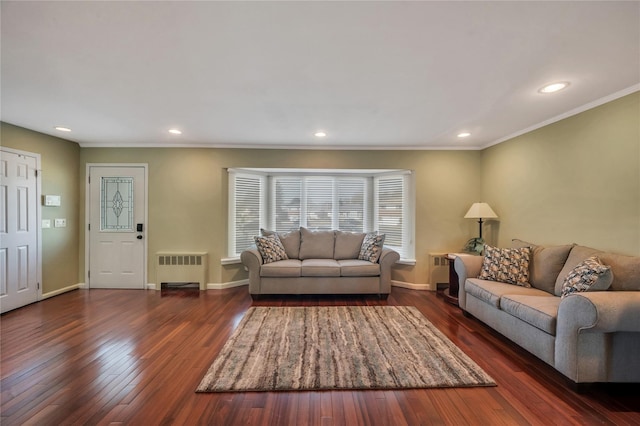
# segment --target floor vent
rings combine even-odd
[[[156,265],[156,283],[161,288],[171,287],[197,283],[201,291],[206,289],[206,279],[208,260],[208,253],[158,253]]]

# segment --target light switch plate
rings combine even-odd
[[[56,218],[54,221],[54,227],[58,228],[62,227],[66,227],[66,219],[64,218]]]
[[[43,229],[50,228],[51,228],[51,220],[49,219],[43,219],[42,222],[41,226]]]

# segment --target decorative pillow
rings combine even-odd
[[[363,240],[358,258],[360,260],[366,260],[375,263],[378,261],[382,251],[383,245],[385,238],[385,234],[367,233]]]
[[[589,247],[578,245],[574,245],[563,267],[556,280],[554,291],[554,295],[560,297],[562,294],[562,288],[565,280],[568,275],[578,264],[590,257],[595,256],[600,257],[600,251]]]
[[[603,265],[598,257],[592,256],[579,263],[567,276],[564,281],[562,289],[562,298],[577,292],[594,291],[602,291],[606,290],[610,287],[613,280],[613,275],[609,266]]]
[[[281,242],[285,249],[288,259],[296,259],[299,257],[300,243],[300,229],[296,229],[288,232],[277,232],[279,238]],[[267,230],[261,228],[261,236],[267,236],[272,235],[277,233],[275,231]]]
[[[270,263],[281,260],[287,260],[288,258],[284,247],[277,234],[273,234],[268,236],[258,236],[254,237],[257,248],[262,257],[264,264]]]
[[[480,274],[478,278],[486,280],[502,282],[527,287],[531,287],[528,281],[529,277],[529,261],[531,253],[531,248],[527,247],[512,249],[507,248],[503,249],[492,247],[485,244],[485,250],[483,262]]]

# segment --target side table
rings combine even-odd
[[[454,266],[454,262],[457,256],[456,254],[448,254],[447,257],[449,265],[449,286],[444,292],[444,300],[448,302],[457,306],[458,304],[459,278],[455,270]]]

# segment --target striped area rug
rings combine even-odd
[[[205,375],[196,391],[202,392],[379,389],[493,386],[495,381],[428,321],[415,307],[375,306],[341,306],[337,307],[254,307],[250,308]]]

